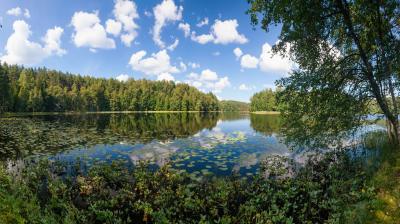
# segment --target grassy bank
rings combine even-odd
[[[381,157],[379,163],[379,168],[368,175],[368,180],[366,183],[366,188],[362,190],[366,190],[375,191],[374,195],[368,200],[364,200],[351,206],[349,214],[350,219],[354,220],[354,223],[374,223],[395,224],[400,223],[400,153],[397,149],[393,150],[392,146],[386,144],[381,151]]]
[[[377,194],[373,201],[370,201],[371,210],[369,214],[373,216],[377,223],[400,223],[400,153],[396,153],[387,161],[383,163],[381,167],[371,181],[371,185],[377,189]]]

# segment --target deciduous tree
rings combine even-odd
[[[311,144],[317,142],[309,139],[316,136],[333,137],[338,137],[344,130],[353,129],[362,123],[362,119],[370,102],[376,101],[388,121],[388,128],[391,139],[398,144],[399,140],[399,113],[397,97],[399,93],[400,63],[400,2],[396,0],[379,1],[371,0],[352,1],[348,0],[331,0],[311,1],[249,0],[250,6],[249,12],[253,25],[260,24],[262,28],[268,32],[270,25],[277,25],[282,27],[278,42],[274,47],[274,52],[282,54],[288,54],[296,64],[296,68],[289,77],[282,79],[277,83],[285,88],[280,99],[287,103],[283,110],[284,123],[289,139],[297,139],[301,142]]]

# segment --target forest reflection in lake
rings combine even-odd
[[[299,155],[291,151],[282,143],[279,132],[280,124],[279,115],[261,115],[242,113],[133,113],[129,114],[88,114],[17,116],[0,118],[0,158],[4,161],[34,160],[42,157],[74,163],[77,159],[89,166],[95,163],[118,161],[132,167],[142,161],[146,161],[155,167],[161,166],[169,162],[173,168],[186,171],[198,176],[213,174],[225,176],[234,172],[244,176],[250,176],[255,174],[261,162],[270,154],[285,155],[294,158]]]

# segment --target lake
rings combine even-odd
[[[188,172],[195,177],[207,175],[226,176],[235,173],[241,176],[253,176],[259,168],[262,161],[270,155],[282,155],[287,156],[300,163],[304,162],[304,154],[297,151],[292,151],[283,143],[279,133],[280,125],[280,115],[272,115],[237,113],[131,113],[127,114],[120,113],[116,114],[77,114],[13,116],[0,118],[0,157],[3,162],[7,162],[11,167],[22,163],[36,161],[41,158],[74,164],[78,161],[85,166],[89,167],[96,163],[107,163],[118,161],[132,168],[142,161],[147,161],[152,169],[169,163],[175,169]]]

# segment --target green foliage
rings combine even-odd
[[[363,116],[366,114],[367,108],[364,104],[360,104],[361,99],[352,96],[342,91],[338,91],[334,89],[311,89],[315,82],[321,82],[314,79],[307,82],[300,81],[304,77],[296,72],[289,78],[278,81],[287,88],[278,96],[279,101],[282,102],[281,112],[283,131],[287,141],[300,145],[307,145],[315,147],[319,147],[329,145],[339,144],[343,138],[347,135],[349,131],[355,130],[363,124]]]
[[[73,171],[69,171],[69,176],[63,176],[63,170],[68,170],[63,164],[53,164],[43,162],[25,169],[15,178],[5,173],[4,169],[0,169],[0,216],[5,223],[37,223],[44,222],[69,223],[263,223],[343,223],[346,205],[370,198],[372,193],[360,193],[365,181],[362,175],[354,180],[354,175],[360,172],[361,164],[342,153],[333,153],[321,159],[312,159],[292,177],[282,176],[287,168],[277,172],[276,163],[266,163],[258,176],[250,180],[245,180],[233,177],[222,179],[211,179],[195,180],[185,173],[175,171],[166,166],[154,172],[150,170],[143,164],[130,171],[117,163],[95,166],[84,176],[78,166]],[[265,178],[265,174],[269,174],[269,178]]]
[[[220,101],[219,107],[221,111],[249,111],[249,104],[244,102],[229,100],[224,100]]]
[[[9,102],[11,99],[12,101],[11,94],[10,85],[7,74],[6,73],[4,69],[0,67],[0,113],[1,113],[8,110],[10,106],[13,102]]]
[[[132,79],[126,82],[121,82],[113,79],[109,79],[86,77],[44,69],[31,69],[3,64],[0,68],[0,112],[54,112],[77,111],[194,111],[219,111],[218,100],[211,92],[206,94],[186,84],[176,84],[172,82],[162,81],[136,80]]]
[[[257,111],[278,111],[278,105],[276,99],[276,93],[271,89],[267,89],[253,95],[250,100],[251,101],[250,106],[250,111],[254,112]]]
[[[358,126],[370,103],[375,101],[379,108],[389,121],[391,137],[397,144],[399,132],[398,110],[399,106],[397,99],[400,83],[400,55],[398,51],[400,47],[400,28],[398,19],[400,15],[400,4],[398,0],[380,1],[351,1],[345,0],[327,1],[287,1],[265,0],[249,0],[250,6],[249,12],[253,25],[260,23],[262,28],[267,31],[270,26],[278,24],[282,26],[278,42],[273,49],[277,53],[290,57],[297,65],[291,75],[278,81],[277,85],[284,88],[279,101],[287,105],[282,108],[283,118],[287,139],[299,143],[312,144],[322,140],[323,144],[331,144],[334,139],[338,140],[338,134]]]

